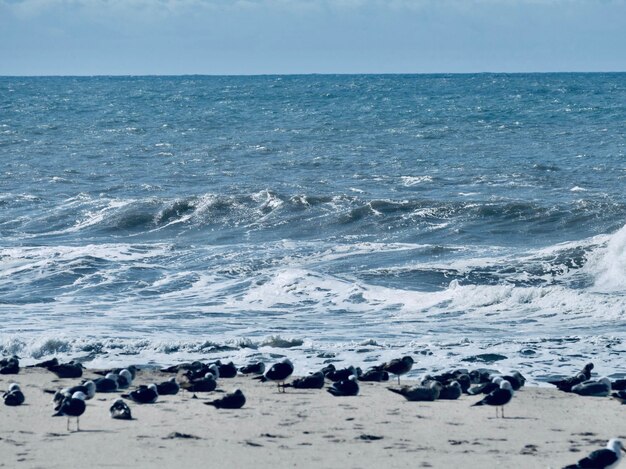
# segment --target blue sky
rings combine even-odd
[[[547,71],[626,71],[626,0],[0,0],[0,75],[209,74],[509,72]]]

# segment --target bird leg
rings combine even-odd
[[[501,414],[502,418],[505,418],[504,413],[504,406],[502,406],[501,410]]]
[[[70,417],[68,417],[67,420],[67,431],[71,430],[70,429]]]
[[[400,375],[397,375],[398,381],[398,385],[400,385]]]
[[[79,417],[77,417],[77,431],[80,431],[79,424]]]

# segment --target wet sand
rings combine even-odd
[[[247,396],[247,404],[241,410],[220,410],[204,405],[203,401],[221,397],[221,392],[201,393],[194,400],[189,393],[160,397],[156,404],[140,405],[129,402],[135,419],[129,422],[110,419],[108,409],[120,393],[98,394],[87,402],[87,410],[80,420],[81,432],[66,431],[66,417],[52,417],[51,396],[42,391],[77,384],[79,380],[60,379],[46,370],[30,369],[15,375],[0,376],[0,390],[5,390],[11,382],[19,382],[26,396],[26,403],[18,407],[0,406],[0,467],[20,468],[129,467],[140,468],[163,467],[297,467],[342,468],[387,467],[481,468],[498,467],[558,468],[578,460],[590,451],[604,446],[610,437],[626,438],[625,407],[610,398],[582,397],[543,387],[523,387],[505,409],[505,419],[495,418],[495,408],[470,406],[481,397],[463,395],[459,400],[424,403],[409,402],[385,389],[395,383],[361,383],[360,395],[355,397],[333,397],[324,390],[292,390],[279,394],[275,385],[242,377],[218,380],[218,391],[229,391],[238,386]],[[134,384],[159,382],[173,376],[158,372],[140,371]],[[88,370],[83,377],[95,376]]]

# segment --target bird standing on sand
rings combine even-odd
[[[132,417],[130,407],[121,399],[116,399],[112,405],[109,410],[111,418],[115,419],[126,420],[132,420]]]
[[[402,395],[407,401],[434,401],[439,398],[440,393],[442,386],[438,381],[431,381],[424,385],[420,385],[411,387],[407,386],[404,386],[399,389],[393,388],[386,388],[390,391]]]
[[[244,394],[240,389],[236,389],[231,393],[225,394],[222,398],[207,402],[203,403],[206,405],[210,405],[222,409],[238,409],[244,406],[246,399]]]
[[[620,440],[616,439],[611,439],[605,448],[591,452],[588,456],[580,460],[575,464],[566,466],[562,469],[612,469],[618,466],[621,460],[621,451],[626,451],[626,450]]]
[[[19,385],[16,383],[11,383],[7,391],[3,395],[4,404],[8,406],[17,406],[22,404],[25,400],[24,394],[22,392]]]
[[[292,362],[287,358],[280,362],[275,364],[263,375],[252,379],[257,379],[263,382],[269,381],[273,381],[277,382],[279,393],[282,385],[282,392],[285,392],[285,382],[288,377],[293,373],[294,369]]]
[[[77,425],[76,431],[80,431],[79,426],[79,417],[84,413],[86,408],[85,399],[85,395],[80,391],[75,393],[70,397],[66,397],[63,401],[58,411],[54,416],[68,416],[67,425],[67,430],[70,431],[70,417],[76,417]]]
[[[409,372],[414,364],[414,359],[410,356],[405,356],[400,359],[395,359],[378,366],[374,368],[388,373],[396,375],[398,380],[398,386],[400,383],[400,376]]]
[[[496,419],[498,416],[498,408],[502,408],[502,418],[504,418],[503,410],[505,405],[512,399],[513,393],[512,384],[505,380],[501,380],[499,388],[493,391],[480,401],[472,405],[475,406],[479,406],[486,405],[495,406],[496,410]]]
[[[333,383],[330,388],[327,389],[328,392],[337,397],[342,396],[354,396],[358,395],[359,391],[359,386],[356,375],[352,375],[347,379],[343,380]]]

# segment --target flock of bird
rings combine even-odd
[[[176,374],[164,382],[137,386],[134,390],[120,394],[110,407],[110,416],[115,419],[132,419],[131,409],[126,401],[142,404],[155,403],[161,395],[176,395],[181,390],[189,392],[196,398],[196,393],[216,391],[218,378],[233,378],[239,374],[252,375],[255,380],[276,383],[278,391],[284,393],[286,388],[307,389],[321,389],[330,381],[327,391],[334,396],[355,396],[359,394],[359,382],[366,381],[386,382],[392,374],[398,379],[398,387],[388,387],[389,391],[402,396],[409,401],[455,400],[463,394],[483,397],[471,406],[493,406],[497,416],[504,418],[504,406],[512,400],[515,392],[525,385],[526,380],[522,374],[516,371],[506,375],[485,370],[457,370],[437,375],[427,375],[415,386],[400,385],[400,377],[411,371],[414,362],[411,356],[404,356],[372,367],[364,371],[354,366],[338,369],[332,364],[306,376],[287,381],[294,372],[294,365],[287,358],[267,368],[262,361],[241,367],[219,361],[208,364],[197,361],[163,368],[162,372]],[[76,418],[76,431],[80,430],[79,419],[86,409],[86,402],[98,393],[109,393],[127,390],[132,384],[138,370],[134,365],[127,368],[93,372],[102,377],[84,381],[77,385],[61,389],[44,391],[53,395],[54,416],[67,416],[67,430],[70,431],[70,418]],[[587,396],[611,397],[626,405],[626,379],[612,381],[607,378],[591,379],[593,364],[589,363],[578,374],[549,382],[562,391]],[[616,467],[621,459],[621,451],[626,451],[619,440],[612,438],[604,449],[596,450],[576,464],[564,468],[596,468],[607,469]],[[55,358],[32,366],[49,370],[61,378],[81,378],[85,367],[79,362],[60,363]],[[218,408],[239,409],[245,405],[246,397],[239,388],[219,398],[202,403]],[[18,383],[11,383],[2,397],[6,406],[17,406],[24,403],[25,397]],[[18,356],[0,359],[0,374],[18,374],[20,369]]]

